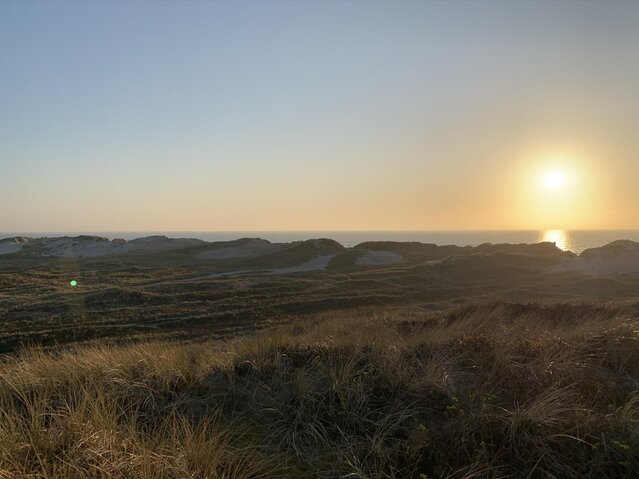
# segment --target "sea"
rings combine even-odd
[[[347,247],[351,247],[366,241],[412,241],[442,245],[476,246],[485,243],[508,243],[517,244],[522,243],[553,242],[561,249],[578,253],[586,249],[602,246],[619,239],[625,239],[639,242],[639,230],[574,230],[550,229],[548,230],[495,230],[407,231],[185,231],[99,232],[14,232],[0,233],[0,238],[16,236],[43,237],[90,235],[101,236],[111,239],[120,238],[128,240],[151,235],[163,235],[174,238],[196,238],[208,241],[226,241],[241,238],[260,238],[275,242],[289,242],[315,238],[330,238]]]

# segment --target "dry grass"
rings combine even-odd
[[[493,304],[474,305],[443,315],[389,313],[352,318],[344,314],[307,321],[226,343],[216,342],[194,345],[167,343],[88,347],[56,352],[25,350],[0,363],[0,477],[191,478],[323,477],[378,478],[467,478],[530,477],[608,478],[639,477],[639,317],[635,308],[602,308],[585,305]]]

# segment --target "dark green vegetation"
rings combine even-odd
[[[191,478],[347,477],[358,478],[504,478],[508,477],[631,478],[639,476],[639,306],[599,307],[590,305],[495,303],[465,306],[448,313],[424,313],[406,310],[373,314],[336,314],[300,320],[291,325],[232,340],[187,344],[154,342],[133,345],[84,347],[52,352],[29,350],[7,359],[0,366],[0,477]]]

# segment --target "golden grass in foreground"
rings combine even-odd
[[[635,308],[609,309],[583,305],[487,304],[467,307],[447,315],[426,318],[403,313],[355,317],[343,316],[307,322],[226,343],[189,345],[154,343],[123,346],[101,346],[56,353],[28,350],[0,363],[0,478],[29,477],[171,478],[346,477],[357,478],[522,477],[639,477],[639,318]]]

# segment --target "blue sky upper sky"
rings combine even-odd
[[[639,227],[639,137],[635,131],[639,122],[639,2],[146,2],[4,2],[0,9],[0,231],[431,229],[568,227],[573,228]],[[561,171],[569,180],[561,191],[545,190],[538,179],[550,171]]]

